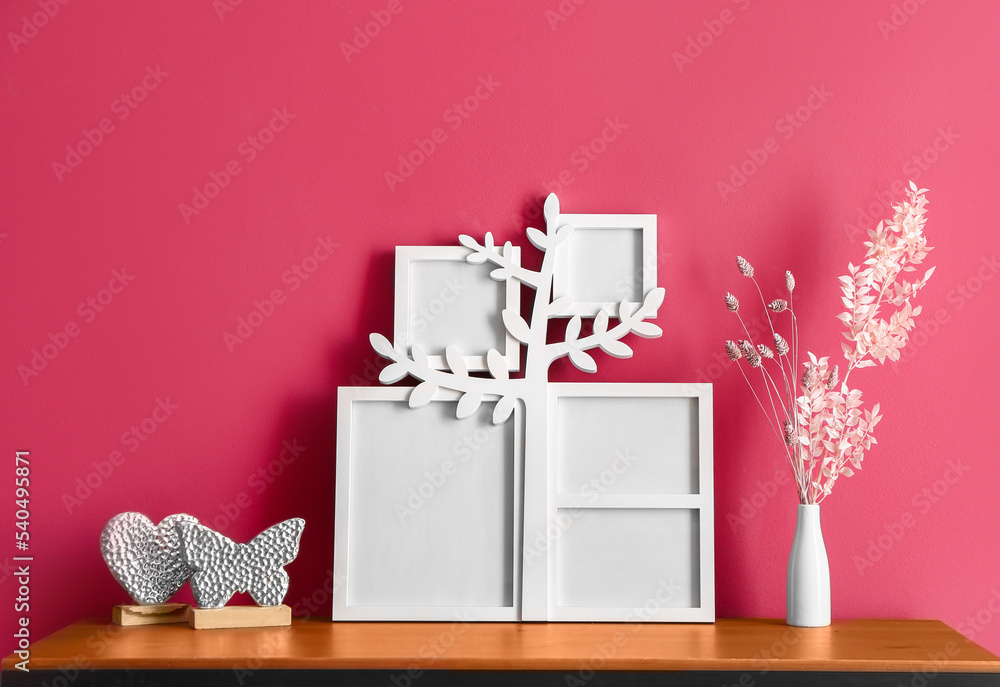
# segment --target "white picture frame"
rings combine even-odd
[[[513,420],[501,425],[491,424],[492,398],[484,402],[478,414],[457,423],[454,416],[458,393],[441,389],[424,409],[408,408],[408,387],[340,387],[338,391],[334,572],[333,620],[361,621],[516,621],[520,619],[522,529],[523,411],[515,407]],[[446,460],[455,464],[454,470],[445,467]],[[499,495],[498,480],[504,483]]]
[[[533,580],[522,576],[524,555],[548,557],[545,595],[549,604],[543,620],[561,622],[715,622],[712,386],[708,384],[622,383],[551,383],[548,390],[549,428],[546,455],[546,527],[530,527],[523,522],[524,464],[523,410],[515,407],[513,421],[494,426],[488,421],[492,397],[485,400],[479,416],[455,423],[453,413],[461,394],[441,389],[424,409],[408,408],[408,387],[340,387],[338,399],[338,421],[333,620],[361,621],[522,621],[522,600]],[[470,482],[448,481],[459,471],[444,469],[444,462],[459,449],[459,435],[469,438],[478,452],[465,473]],[[394,511],[399,528],[388,512],[406,493],[414,497],[413,513]],[[525,532],[545,529],[546,541],[531,551]],[[426,522],[408,521],[439,497]],[[503,468],[505,493],[496,494],[497,466]],[[575,488],[597,478],[594,489]]]
[[[635,310],[647,294],[657,287],[657,222],[655,214],[560,214],[560,222],[574,225],[575,229],[566,246],[555,262],[553,272],[553,298],[568,296],[574,299],[573,305],[556,316],[560,317],[594,317],[603,308],[614,314],[622,300],[628,301]]]
[[[395,254],[394,325],[394,347],[410,355],[412,344],[418,344],[428,355],[428,364],[434,369],[447,369],[444,352],[446,346],[457,345],[469,371],[484,371],[488,369],[486,360],[488,351],[493,347],[502,354],[509,370],[518,371],[520,364],[520,344],[505,328],[500,313],[505,310],[520,314],[520,290],[517,280],[494,281],[490,276],[492,270],[489,266],[471,264],[466,261],[471,252],[463,246],[397,246]],[[520,265],[520,247],[513,247],[511,262]]]
[[[715,613],[712,451],[712,388],[710,384],[549,384],[549,365],[565,355],[579,369],[593,373],[598,365],[590,352],[599,348],[615,358],[629,358],[633,350],[620,340],[628,334],[654,339],[663,333],[652,321],[666,294],[656,283],[656,215],[563,215],[556,194],[548,194],[544,207],[546,231],[527,228],[528,240],[544,254],[539,269],[522,268],[510,242],[500,247],[490,232],[482,241],[461,234],[458,248],[397,248],[395,344],[376,331],[369,336],[374,351],[391,362],[378,375],[384,385],[412,377],[413,387],[341,388],[338,429],[334,618],[353,620],[467,620],[711,622]],[[414,340],[408,329],[414,311],[465,264],[492,264],[488,277],[507,282],[505,291],[490,287],[474,300],[474,310],[482,309],[494,342],[469,345],[448,336],[430,344]],[[403,530],[405,507],[396,524],[390,518],[406,492],[422,503],[412,484],[426,476],[427,497],[436,492],[437,462],[462,445],[456,432],[484,431],[492,425],[505,437],[468,471],[470,482],[435,501],[416,530]],[[511,377],[512,362],[494,325],[498,315],[506,334],[527,347],[525,376]],[[529,324],[516,310],[521,285],[536,290]],[[457,337],[484,323],[460,316],[441,330]],[[551,341],[548,323],[555,315],[571,317],[562,340]],[[643,461],[633,473],[617,472],[615,446],[630,452],[627,464]],[[610,469],[613,480],[591,495],[579,486]],[[583,337],[582,317],[597,318]],[[578,254],[566,253],[579,233]],[[582,265],[576,272],[565,267],[566,260]],[[485,364],[489,375],[469,374]],[[467,359],[487,351],[486,361]],[[562,295],[550,288],[561,279]],[[590,267],[599,275],[589,285]]]
[[[549,530],[561,532],[548,549],[548,620],[602,622],[715,622],[714,552],[713,408],[712,384],[627,383],[553,383],[549,385],[549,426],[547,455]]]

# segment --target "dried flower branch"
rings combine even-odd
[[[727,340],[725,347],[730,361],[745,360],[751,369],[759,371],[771,412],[741,366],[741,372],[785,449],[796,483],[801,504],[821,503],[830,493],[839,476],[850,476],[860,469],[865,454],[876,441],[872,431],[881,419],[879,403],[870,410],[864,408],[861,391],[847,387],[848,376],[855,369],[898,360],[922,307],[912,307],[909,300],[924,287],[935,268],[928,269],[920,279],[907,278],[931,251],[922,232],[926,222],[926,191],[911,183],[906,200],[893,208],[894,216],[869,232],[865,258],[860,266],[848,265],[849,275],[840,277],[846,311],[837,317],[847,326],[843,351],[847,366],[842,382],[839,377],[839,366],[830,367],[828,357],[818,358],[810,351],[801,376],[797,381],[795,371],[798,366],[798,326],[791,296],[797,283],[789,270],[784,274],[788,299],[778,298],[766,302],[749,261],[737,256],[737,267],[742,275],[751,279],[757,289],[775,348],[754,341],[739,311],[739,300],[728,292],[726,296],[727,310],[736,313],[747,339]],[[769,314],[789,312],[791,337],[787,338],[777,332]]]

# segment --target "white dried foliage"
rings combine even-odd
[[[784,284],[790,299],[760,300],[766,312],[789,312],[791,333],[788,337],[776,332],[768,315],[767,321],[778,358],[764,366],[762,361],[774,357],[769,346],[744,340],[726,342],[727,356],[735,363],[742,359],[761,376],[762,394],[747,375],[754,397],[771,422],[787,453],[801,503],[820,503],[830,494],[838,476],[849,476],[860,469],[866,451],[876,442],[872,431],[881,419],[878,403],[870,410],[863,408],[862,391],[846,386],[852,370],[899,359],[922,307],[911,305],[911,300],[926,284],[935,268],[928,268],[920,278],[913,276],[930,251],[923,232],[926,221],[926,191],[911,183],[906,200],[893,208],[893,217],[869,231],[865,257],[859,266],[848,263],[848,275],[840,277],[844,312],[837,317],[845,324],[843,351],[847,369],[841,380],[839,365],[830,366],[828,357],[817,358],[811,351],[803,368],[798,368],[798,327],[791,298],[797,282],[790,271],[785,271]],[[751,264],[739,255],[736,263],[741,274],[751,279],[761,295]],[[726,293],[726,309],[736,313],[745,333],[750,334],[737,308],[730,307],[730,298],[738,304],[735,296]],[[804,370],[796,380],[796,369]]]

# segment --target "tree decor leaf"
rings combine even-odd
[[[414,362],[418,365],[425,368],[430,368],[429,358],[425,351],[418,344],[413,344],[411,347],[411,356]]]
[[[526,231],[528,239],[535,247],[544,252],[549,249],[549,239],[545,234],[545,233],[538,229],[530,226]]]
[[[530,329],[526,321],[518,314],[506,309],[502,311],[502,318],[507,330],[514,338],[522,343],[528,344],[531,339],[531,334]]]
[[[612,341],[605,341],[601,342],[600,347],[604,352],[613,357],[620,359],[625,359],[630,358],[633,354],[633,350],[626,344],[619,340],[614,340]]]
[[[420,408],[426,406],[432,399],[438,389],[437,385],[428,381],[424,381],[413,388],[408,397],[408,406],[412,409]]]
[[[582,319],[580,315],[576,315],[571,318],[566,328],[565,341],[568,343],[578,341],[582,326]]]
[[[482,401],[482,394],[474,392],[466,392],[460,399],[457,405],[456,415],[457,419],[465,419],[475,414],[481,405]]]
[[[380,356],[391,359],[393,358],[395,352],[392,345],[385,336],[379,333],[372,333],[370,336],[370,342],[373,348]]]
[[[553,227],[560,213],[560,206],[559,201],[555,193],[550,193],[545,200],[543,208],[543,213],[546,220],[546,227]]]
[[[593,328],[594,334],[602,334],[607,331],[610,315],[606,309],[602,308],[595,317]]]
[[[574,224],[564,224],[555,232],[555,245],[561,245],[570,239],[575,230]]]
[[[493,424],[502,424],[512,415],[515,405],[516,397],[509,395],[503,397],[496,403],[492,418]]]
[[[392,363],[381,370],[379,376],[380,383],[388,385],[393,384],[408,376],[408,372],[403,364],[397,363]]]
[[[638,336],[645,338],[656,338],[662,336],[662,329],[658,326],[650,322],[646,322],[638,322],[632,325],[632,331]]]
[[[487,354],[487,364],[489,371],[494,378],[500,380],[505,380],[509,379],[509,370],[503,356],[495,349],[490,349]]]
[[[643,309],[647,311],[656,311],[662,304],[665,297],[665,289],[662,287],[657,287],[650,291],[646,296],[643,305]]]
[[[630,318],[633,312],[631,303],[626,300],[622,300],[619,305],[618,312],[618,317],[622,322]]]
[[[593,358],[587,352],[576,349],[570,349],[569,353],[569,357],[572,364],[583,372],[593,373],[597,371],[597,365]]]
[[[464,359],[456,346],[452,345],[446,347],[445,355],[448,366],[451,371],[457,375],[463,377],[468,376],[468,369]]]
[[[557,315],[566,311],[574,302],[572,298],[568,296],[562,296],[553,300],[548,307],[548,313],[551,315]]]

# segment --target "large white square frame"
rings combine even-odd
[[[395,258],[394,317],[394,347],[409,354],[411,337],[410,328],[413,320],[410,301],[411,290],[410,273],[411,265],[418,262],[453,262],[460,263],[470,270],[481,270],[484,277],[489,278],[490,266],[467,264],[466,259],[470,254],[470,250],[462,246],[396,246]],[[520,344],[506,329],[502,322],[500,311],[495,313],[497,331],[502,332],[504,350],[498,350],[504,358],[509,370],[516,371],[520,369]],[[504,309],[520,315],[520,283],[513,278],[502,282],[496,282],[498,288],[504,289]],[[468,371],[486,371],[488,367],[486,361],[488,351],[461,351]],[[428,356],[428,363],[434,369],[447,370],[445,355],[434,354]],[[514,264],[520,265],[520,247],[514,246],[511,259]]]
[[[351,540],[352,534],[352,497],[359,496],[352,481],[355,456],[353,451],[354,431],[353,412],[358,403],[382,403],[399,404],[404,412],[416,412],[406,407],[410,387],[339,387],[338,392],[334,566],[333,620],[364,621],[520,621],[523,494],[523,406],[517,404],[512,418],[513,448],[510,458],[513,474],[510,534],[512,568],[509,572],[511,583],[511,605],[479,606],[471,605],[451,606],[380,603],[367,605],[350,603],[352,580]],[[459,401],[460,393],[442,389],[436,393],[430,404]],[[492,413],[492,403],[497,397],[486,396],[480,412]],[[453,411],[445,417],[452,430],[469,421],[455,421]],[[385,433],[387,428],[378,426],[364,428],[368,432]],[[423,421],[421,431],[433,432],[433,425]],[[386,456],[390,459],[406,460],[406,455]],[[416,560],[412,574],[417,575],[421,565]],[[512,426],[505,423],[494,427],[498,429]],[[388,470],[385,477],[393,478],[393,470]],[[432,558],[437,554],[428,550],[427,555]],[[473,440],[483,443],[473,434]],[[392,485],[380,485],[381,490]],[[463,542],[454,542],[461,547]]]

